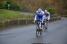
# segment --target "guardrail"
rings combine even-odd
[[[24,25],[31,24],[35,23],[33,21],[33,19],[16,19],[14,20],[8,20],[0,22],[0,28],[3,28],[13,26]],[[53,17],[55,18],[51,18],[50,22],[62,19],[58,17],[59,18]]]
[[[31,19],[26,19],[28,20],[22,19],[18,19],[14,20],[9,20],[0,22],[0,28],[3,28],[11,26],[23,25],[32,24],[33,22],[33,20]]]

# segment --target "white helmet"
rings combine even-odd
[[[48,12],[46,9],[45,12]]]
[[[39,7],[38,12],[41,12],[43,10],[40,8]]]

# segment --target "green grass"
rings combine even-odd
[[[32,13],[28,13],[24,12],[14,11],[8,10],[0,9],[0,21],[13,20],[20,18],[19,19],[21,18],[22,19],[31,19],[33,14]]]

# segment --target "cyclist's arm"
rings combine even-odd
[[[35,23],[37,19],[37,15],[35,15],[34,18],[34,23]]]
[[[50,19],[50,13],[48,11],[49,16],[48,14],[48,22]]]

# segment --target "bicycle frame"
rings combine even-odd
[[[37,22],[37,26],[36,33],[36,37],[40,36],[41,34],[42,36],[42,22]]]
[[[42,22],[38,22],[38,29],[42,29]]]

